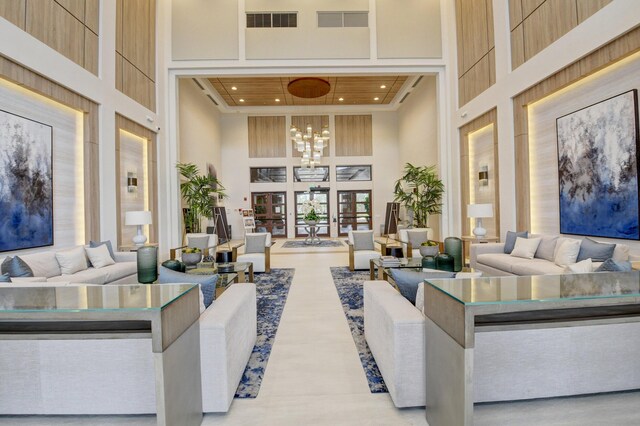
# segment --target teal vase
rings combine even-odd
[[[436,269],[444,271],[454,272],[454,258],[450,255],[446,253],[443,253],[436,256]]]
[[[463,248],[463,243],[461,239],[456,237],[449,237],[444,240],[444,252],[449,255],[453,257],[454,261],[454,272],[460,272],[463,267],[463,256],[462,252]]]
[[[139,283],[150,284],[156,281],[158,277],[157,247],[147,246],[139,248],[137,252],[137,265],[138,279]]]
[[[431,269],[436,269],[436,258],[433,256],[424,256],[422,259],[422,268]]]

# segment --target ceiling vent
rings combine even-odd
[[[404,102],[407,97],[411,94],[411,92],[407,92],[402,98],[399,102],[400,104]]]
[[[199,81],[195,78],[192,79],[196,85],[200,88],[200,90],[204,91],[205,90],[204,88]]]
[[[424,76],[421,75],[415,82],[412,86],[412,88],[414,88],[420,83]]]
[[[207,94],[207,96],[217,107],[218,105],[218,104],[213,97],[209,94]]]

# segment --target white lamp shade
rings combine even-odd
[[[485,204],[471,204],[467,205],[467,217],[472,218],[478,218],[493,217],[493,206],[490,202]]]
[[[152,216],[150,211],[129,211],[125,213],[125,225],[129,226],[130,225],[143,225],[152,224]]]

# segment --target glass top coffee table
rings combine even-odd
[[[409,259],[405,258],[399,258],[400,264],[398,265],[388,266],[384,266],[381,258],[370,259],[370,279],[372,280],[376,279],[376,270],[377,272],[377,279],[382,280],[387,280],[391,269],[409,269],[422,270],[422,257],[414,257]],[[465,267],[460,271],[465,272],[474,272],[473,268]]]
[[[237,283],[254,282],[253,262],[231,262],[229,263],[216,263],[215,266],[211,263],[200,263],[195,268],[189,269],[185,272],[188,274],[197,275],[219,275],[219,279],[216,285],[216,297],[224,291],[227,287],[233,283]]]

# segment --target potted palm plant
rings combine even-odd
[[[420,228],[428,226],[428,216],[435,214],[441,214],[442,210],[442,199],[444,191],[444,184],[439,178],[435,166],[415,166],[407,162],[404,169],[404,175],[396,181],[394,191],[394,202],[400,202],[408,211],[413,213],[413,221],[410,225],[415,226]]]
[[[222,198],[226,197],[223,186],[217,178],[208,174],[200,174],[200,170],[195,164],[189,163],[178,163],[176,167],[182,178],[180,185],[180,189],[182,197],[188,208],[187,212],[184,217],[186,229],[197,233],[201,232],[202,227],[201,224],[203,218],[211,218],[213,215],[213,208],[216,197],[221,196]]]

